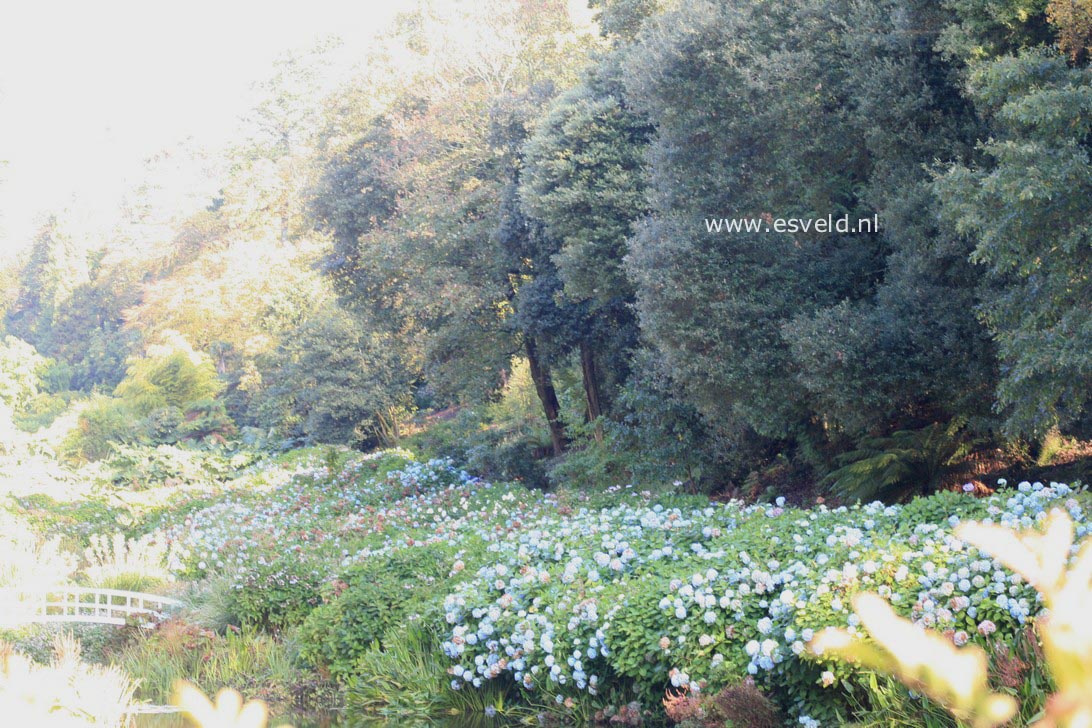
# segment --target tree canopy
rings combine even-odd
[[[330,87],[325,78],[331,44],[286,56],[257,88],[258,101],[216,175],[216,194],[181,218],[157,213],[154,178],[135,191],[110,240],[78,240],[63,211],[46,221],[25,257],[4,272],[4,331],[41,355],[48,390],[93,393],[144,413],[210,406],[234,424],[294,441],[393,442],[417,414],[490,406],[513,393],[515,370],[537,398],[545,430],[524,443],[535,456],[588,464],[597,456],[625,478],[659,463],[691,480],[743,487],[789,469],[819,483],[870,470],[878,457],[915,448],[876,443],[920,443],[891,473],[951,452],[1032,450],[1046,437],[1092,434],[1092,315],[1089,309],[1092,105],[1088,3],[1047,0],[877,0],[776,0],[728,4],[706,0],[593,0],[596,25],[584,25],[563,0],[450,3],[421,0],[383,33],[357,75]],[[864,229],[722,229],[725,219],[816,221],[841,218],[879,222]],[[524,428],[481,423],[500,452]],[[165,335],[176,343],[172,354],[154,349]]]

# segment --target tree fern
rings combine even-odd
[[[844,501],[849,502],[877,499],[888,501],[904,499],[915,493],[925,494],[937,490],[947,470],[968,455],[975,445],[975,441],[966,430],[966,419],[958,418],[946,423],[935,423],[919,429],[899,430],[886,436],[861,439],[856,449],[838,457],[839,467],[824,478],[823,483],[831,486],[831,492]]]

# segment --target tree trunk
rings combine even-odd
[[[555,456],[560,455],[564,452],[567,444],[567,438],[560,417],[560,407],[549,371],[542,364],[537,353],[537,346],[532,337],[524,335],[524,343],[532,379],[543,408],[546,417]]]
[[[583,340],[580,345],[580,355],[583,385],[585,392],[587,417],[589,421],[596,421],[602,414],[602,410],[599,389],[598,377],[593,348]],[[603,439],[602,423],[596,422],[594,435],[597,441],[601,443]]]
[[[384,410],[377,411],[375,415],[376,421],[374,428],[377,436],[383,446],[388,447],[396,446],[400,443],[401,435],[398,419],[398,413],[393,406]]]

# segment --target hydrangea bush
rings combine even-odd
[[[658,498],[623,487],[595,497],[545,493],[478,480],[448,461],[415,462],[405,453],[383,453],[351,460],[338,470],[309,462],[265,479],[264,487],[231,496],[174,526],[178,574],[191,577],[216,572],[234,575],[238,589],[283,599],[269,573],[292,564],[292,574],[334,604],[363,563],[425,547],[448,558],[448,575],[423,593],[409,572],[390,588],[434,595],[437,606],[426,615],[442,624],[452,689],[473,690],[495,680],[521,685],[536,702],[604,701],[625,691],[657,704],[667,690],[701,692],[753,678],[806,726],[838,723],[848,710],[846,689],[858,679],[852,667],[812,656],[804,646],[823,627],[859,628],[850,601],[860,591],[876,592],[917,624],[944,632],[956,644],[1010,640],[1042,607],[1036,592],[1019,577],[953,535],[960,522],[975,520],[1022,528],[1038,524],[1050,508],[1064,508],[1074,520],[1079,539],[1090,533],[1081,495],[1065,484],[1024,483],[982,499],[971,493],[943,493],[896,507],[875,503],[852,507],[792,509],[780,498],[773,504],[714,503],[695,497],[673,496]],[[371,607],[360,594],[332,614]]]

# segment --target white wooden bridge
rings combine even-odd
[[[0,589],[0,628],[30,623],[84,623],[122,626],[134,622],[146,626],[158,623],[169,613],[182,606],[181,601],[153,594],[118,590],[69,586],[36,590]]]

